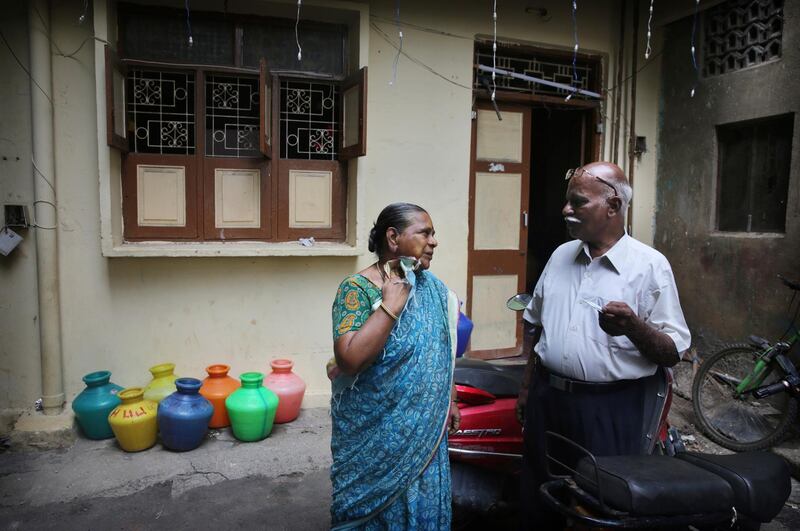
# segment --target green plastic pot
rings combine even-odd
[[[261,372],[247,372],[240,375],[241,387],[227,397],[225,403],[234,436],[240,441],[249,442],[258,441],[267,437],[271,433],[279,401],[278,396],[273,392],[262,385],[264,376]]]

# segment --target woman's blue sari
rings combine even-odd
[[[454,356],[452,319],[454,297],[433,274],[425,271],[417,274],[414,293],[395,326],[382,352],[371,366],[354,379],[339,375],[333,383],[334,392],[331,405],[333,428],[331,445],[333,457],[331,476],[333,486],[332,525],[333,529],[449,529],[451,516],[450,481],[446,431],[451,392]]]

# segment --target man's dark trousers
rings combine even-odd
[[[565,436],[598,456],[640,454],[643,446],[643,427],[645,379],[628,381],[603,392],[581,390],[569,392],[555,388],[550,385],[547,373],[539,367],[530,387],[525,412],[524,439],[524,455],[521,476],[521,497],[522,529],[557,529],[563,526],[563,519],[545,507],[539,496],[539,487],[547,479],[547,462],[545,452],[546,432],[551,431]],[[567,451],[563,442],[553,439],[550,443],[550,452],[567,464],[574,465],[578,453]],[[567,473],[555,465],[551,465],[551,472],[558,474]]]

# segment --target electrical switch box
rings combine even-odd
[[[20,205],[6,204],[4,207],[4,226],[7,227],[28,228],[30,224],[28,214],[28,210],[26,205]]]

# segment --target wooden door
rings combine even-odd
[[[471,357],[490,358],[505,357],[519,354],[521,347],[521,315],[506,308],[505,304],[508,298],[525,289],[530,171],[531,108],[519,105],[499,104],[500,120],[489,101],[477,104],[477,117],[473,120],[471,154],[468,255],[468,276],[467,311],[475,325],[471,338],[470,353]]]

